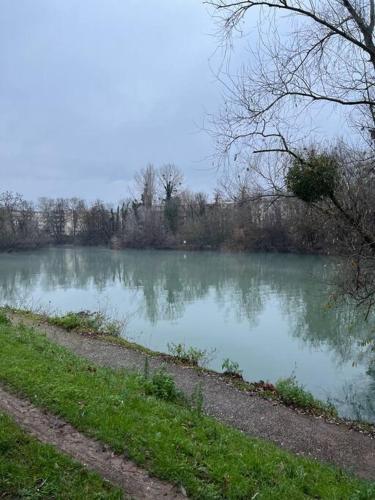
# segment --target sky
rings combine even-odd
[[[133,194],[131,187],[135,173],[150,162],[157,167],[165,163],[175,163],[184,171],[186,187],[196,191],[212,191],[221,175],[213,165],[214,141],[205,129],[210,115],[217,113],[223,102],[222,89],[215,75],[224,57],[218,47],[217,26],[202,0],[2,0],[0,15],[0,191],[10,190],[23,194],[26,199],[36,200],[40,197],[79,197],[89,200],[99,199],[114,203]],[[241,47],[231,55],[233,68],[243,62],[248,55]]]
[[[195,190],[209,190],[216,184],[217,172],[212,168],[213,140],[203,128],[208,114],[217,111],[221,101],[220,89],[212,68],[216,63],[218,39],[213,36],[217,28],[201,0],[150,0],[146,2],[135,0],[2,0],[0,22],[0,151],[1,191],[10,190],[20,192],[28,199],[36,199],[41,196],[79,197],[114,202],[127,196],[135,172],[150,162],[157,166],[172,161],[184,171],[187,186]]]

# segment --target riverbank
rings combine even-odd
[[[205,415],[202,406],[206,409],[206,384],[202,386],[202,405],[197,389],[195,399],[186,399],[166,374],[153,377],[151,364],[149,376],[129,370],[102,367],[101,353],[108,352],[103,342],[92,339],[84,339],[74,334],[55,330],[55,341],[77,340],[82,347],[94,342],[96,362],[72,353],[72,344],[68,349],[57,345],[36,330],[29,327],[2,322],[0,329],[0,381],[11,391],[29,400],[32,405],[51,412],[83,434],[105,444],[115,453],[133,461],[159,479],[168,480],[179,488],[181,494],[196,498],[251,498],[255,495],[260,498],[349,498],[355,494],[363,498],[372,498],[375,493],[374,486],[356,479],[336,469],[307,458],[299,457],[282,450],[267,442],[246,435]],[[374,441],[358,433],[347,432],[347,436],[353,436],[365,440],[357,460],[362,465],[355,472],[362,476],[371,476],[370,468],[367,473],[363,464],[367,457],[373,463],[374,456],[370,446]],[[175,366],[183,373],[189,378],[189,369]],[[251,420],[257,422],[259,415],[251,411]],[[123,347],[107,344],[112,348],[126,352]],[[6,392],[2,392],[2,402],[6,401]]]
[[[29,310],[4,307],[0,310],[16,323],[21,322],[33,327],[42,328],[47,334],[52,332],[54,327],[58,327],[68,332],[72,332],[86,338],[93,338],[122,347],[128,350],[133,350],[144,356],[143,361],[152,357],[159,365],[167,362],[170,366],[179,365],[195,370],[199,375],[205,374],[215,378],[237,390],[283,405],[301,414],[306,414],[325,419],[327,422],[345,426],[375,438],[375,424],[367,422],[340,418],[336,409],[332,404],[314,398],[312,394],[305,390],[294,378],[282,379],[274,384],[262,381],[249,381],[244,379],[238,366],[228,360],[229,364],[226,371],[218,372],[201,365],[209,355],[209,352],[178,344],[171,345],[172,353],[164,353],[152,350],[140,344],[128,340],[120,335],[125,326],[119,321],[108,319],[103,313],[83,311],[77,313],[71,312],[61,316],[54,316]],[[141,369],[143,364],[139,362],[135,369]]]
[[[0,253],[18,253],[55,248],[67,249],[74,248],[95,248],[119,251],[127,250],[154,251],[202,252],[203,253],[212,252],[220,254],[242,254],[246,255],[257,254],[306,255],[317,256],[342,257],[342,253],[331,248],[323,249],[310,249],[293,247],[287,248],[249,248],[227,244],[219,246],[207,245],[197,245],[180,242],[173,245],[163,245],[157,246],[153,245],[137,246],[120,246],[115,243],[111,242],[107,244],[86,244],[83,242],[71,242],[62,243],[50,242],[35,244],[4,247],[0,247]]]
[[[87,335],[83,337],[75,332],[69,332],[60,327],[53,326],[47,323],[24,317],[22,321],[29,327],[33,325],[53,341],[95,364],[113,368],[144,372],[146,359],[151,373],[163,366],[172,377],[177,387],[189,400],[199,387],[202,401],[202,410],[207,414],[249,435],[267,439],[296,454],[310,457],[339,466],[362,477],[374,480],[375,441],[367,435],[349,428],[343,423],[334,422],[330,423],[321,417],[301,414],[275,401],[265,399],[256,394],[240,390],[226,380],[214,373],[174,363],[164,357],[153,356],[107,339]]]

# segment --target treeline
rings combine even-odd
[[[183,188],[183,175],[174,165],[167,165],[158,170],[150,165],[137,174],[135,181],[135,196],[114,207],[99,201],[88,203],[80,199],[58,199],[42,198],[36,205],[24,200],[21,196],[7,192],[0,195],[0,246],[2,250],[33,248],[49,244],[108,245],[115,248],[164,248],[219,249],[257,251],[306,252],[323,253],[330,252],[334,243],[333,231],[328,230],[311,207],[295,198],[288,197],[270,198],[254,193],[243,179],[226,184],[227,190],[216,191],[210,200],[205,193],[193,193]]]

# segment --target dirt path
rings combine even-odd
[[[146,471],[138,467],[132,462],[114,454],[102,444],[85,436],[64,421],[35,407],[31,404],[9,393],[0,387],[0,409],[8,414],[26,431],[45,443],[52,444],[57,448],[98,473],[104,478],[119,486],[132,498],[142,500],[153,500],[157,498],[174,499],[187,499],[182,494],[178,493],[175,487],[166,482],[150,477]]]
[[[150,370],[160,367],[163,363],[173,376],[179,388],[189,395],[200,382],[203,391],[205,412],[223,422],[239,429],[249,435],[267,439],[290,451],[341,467],[361,477],[375,481],[375,439],[342,425],[328,423],[321,418],[300,414],[282,405],[236,389],[228,384],[220,377],[210,373],[201,373],[191,368],[166,362],[163,358],[149,357]],[[34,324],[38,329],[45,332],[48,338],[97,364],[114,368],[123,368],[143,370],[146,354],[94,338],[84,337],[44,323]]]

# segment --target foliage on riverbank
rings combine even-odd
[[[0,498],[28,498],[32,499],[43,498],[72,498],[119,499],[123,498],[121,491],[100,478],[97,474],[88,471],[85,467],[56,451],[54,447],[41,443],[24,432],[9,418],[0,412]]]
[[[103,313],[99,312],[82,311],[80,312],[70,312],[61,316],[45,317],[50,324],[61,327],[69,331],[73,330],[85,334],[94,334],[114,337],[118,337],[121,333],[122,325],[120,321],[109,320]]]
[[[298,200],[284,199],[277,200],[265,210],[265,202],[260,197],[252,196],[248,190],[239,185],[230,197],[216,194],[213,203],[205,193],[193,193],[186,191],[174,192],[172,198],[147,203],[143,198],[144,193],[140,193],[139,199],[128,200],[112,208],[100,201],[91,203],[78,199],[53,199],[45,198],[36,206],[24,199],[21,195],[9,192],[0,193],[0,250],[8,251],[30,249],[51,245],[73,244],[99,246],[104,245],[112,248],[207,249],[226,249],[252,251],[270,251],[316,253],[328,253],[332,248],[332,239],[322,229],[316,214]]]
[[[184,486],[191,497],[212,499],[223,498],[250,498],[260,493],[265,498],[296,498],[301,496],[315,498],[349,498],[355,495],[359,498],[374,498],[375,487],[348,476],[342,472],[321,464],[289,454],[264,441],[249,438],[238,432],[204,416],[184,405],[167,401],[147,391],[147,381],[144,376],[97,367],[46,340],[43,336],[25,327],[2,324],[0,328],[0,379],[9,387],[27,396],[35,404],[58,414],[80,430],[108,444],[118,453],[123,453],[158,476]]]
[[[180,363],[195,367],[203,367],[207,365],[211,360],[215,353],[215,349],[211,350],[204,349],[200,349],[190,346],[189,347],[182,343],[174,344],[176,343],[170,343],[166,346],[168,347],[168,352],[172,359],[177,362]]]
[[[305,410],[315,415],[319,415],[331,418],[338,418],[337,411],[333,405],[317,399],[300,385],[294,377],[278,380],[275,385],[265,382],[247,382],[242,379],[242,372],[238,364],[226,358],[223,363],[224,375],[238,387],[247,390],[254,391],[265,397],[275,399],[289,406]],[[99,313],[75,313],[71,312],[63,316],[45,317],[49,323],[63,328],[69,331],[73,330],[77,332],[118,337],[120,332],[119,323],[110,321],[103,315]],[[181,344],[168,344],[169,356],[173,361],[202,369],[208,362],[214,354],[214,350],[210,352]],[[153,355],[166,356],[160,353],[154,352]],[[130,347],[125,339],[125,347]],[[132,346],[138,348],[137,343]]]
[[[338,416],[337,411],[333,405],[327,402],[324,402],[317,399],[308,391],[303,386],[299,385],[295,377],[294,376],[287,378],[278,380],[275,386],[276,391],[278,395],[285,404],[301,408],[305,408],[316,414],[323,414],[329,417],[337,418]]]

